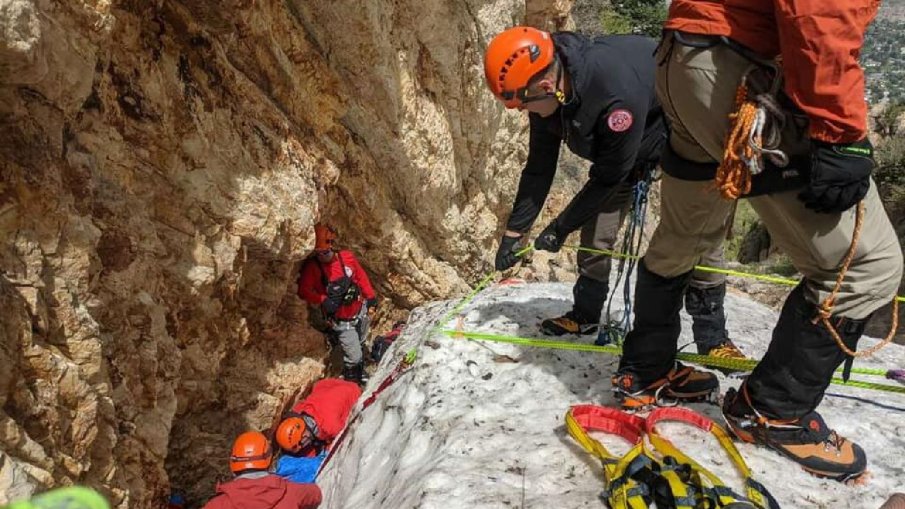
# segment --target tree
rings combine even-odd
[[[631,33],[656,37],[660,36],[663,24],[667,16],[667,3],[662,0],[612,0],[611,9],[605,9],[601,17],[601,22],[604,32],[610,34],[620,34]]]
[[[876,130],[882,137],[891,137],[896,135],[898,130],[900,120],[905,112],[905,102],[897,102],[889,103],[875,118]]]

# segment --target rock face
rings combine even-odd
[[[312,224],[326,218],[339,228],[342,244],[357,252],[374,279],[385,310],[407,308],[463,290],[487,271],[526,149],[524,118],[502,110],[484,89],[480,55],[491,35],[526,17],[536,25],[554,28],[567,20],[569,1],[444,1],[164,0],[0,0],[0,268],[0,504],[57,484],[79,483],[99,488],[117,507],[157,507],[173,484],[197,500],[209,494],[215,477],[225,473],[229,442],[243,428],[266,428],[284,396],[323,373],[323,340],[305,325],[306,310],[293,293],[298,264],[312,244]]]

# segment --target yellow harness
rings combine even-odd
[[[611,408],[592,405],[576,405],[567,412],[565,419],[568,432],[585,450],[601,460],[606,488],[600,495],[612,509],[648,509],[653,501],[658,509],[690,509],[723,507],[769,509],[778,509],[779,505],[762,485],[753,479],[750,470],[724,430],[707,418],[688,409],[676,407],[654,409],[646,419]],[[693,425],[714,435],[745,478],[747,498],[737,494],[727,486],[714,474],[683,453],[668,440],[657,433],[655,424],[662,421],[678,421]],[[613,455],[598,441],[589,435],[590,431],[602,432],[620,437],[632,444],[632,448],[620,458]],[[654,450],[647,447],[643,438],[646,433]]]

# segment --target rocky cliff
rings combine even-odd
[[[312,224],[326,218],[339,228],[343,245],[357,251],[375,280],[385,313],[456,293],[485,272],[525,154],[525,122],[519,115],[504,112],[484,89],[480,58],[490,35],[522,20],[551,29],[564,25],[571,2],[566,0],[426,1],[183,0],[1,0],[0,5],[0,323],[0,504],[52,485],[76,483],[98,487],[117,507],[157,507],[173,483],[198,499],[210,493],[215,477],[225,472],[229,441],[243,428],[267,426],[282,397],[321,374],[325,352],[321,338],[305,325],[306,311],[293,292],[298,263],[312,244]]]

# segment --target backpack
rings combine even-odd
[[[321,263],[313,255],[306,258],[302,265],[299,275],[298,283],[301,284],[301,278],[309,264],[313,263],[317,265],[321,275],[321,279],[325,289],[325,294],[327,298],[339,303],[339,306],[347,305],[356,301],[359,297],[361,292],[359,287],[346,272],[346,266],[340,253],[338,250],[335,254],[341,264],[343,276],[333,281],[329,281]],[[323,313],[325,318],[332,318],[329,314]],[[315,329],[321,330],[316,325]]]
[[[398,337],[401,333],[406,322],[402,320],[395,322],[392,330],[385,334],[379,336],[374,340],[371,351],[371,357],[375,364],[379,362],[389,347]]]

